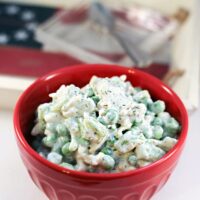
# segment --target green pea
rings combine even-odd
[[[90,87],[88,87],[85,93],[86,93],[87,97],[91,97],[94,96],[94,92],[92,88]]]
[[[101,99],[97,96],[93,96],[91,97],[92,99],[95,103],[96,105],[100,100]]]
[[[134,155],[130,155],[128,158],[128,162],[133,166],[135,166],[137,163],[137,157]]]
[[[68,138],[64,137],[59,137],[56,142],[53,146],[52,151],[54,152],[61,153],[61,149],[64,144],[68,142]]]
[[[152,125],[157,126],[155,125],[159,126],[162,126],[163,124],[163,120],[161,118],[157,117],[156,116],[152,122]]]
[[[52,148],[54,145],[57,139],[57,136],[55,134],[51,134],[49,135],[45,137],[44,137],[42,141],[45,146],[48,147]]]
[[[175,138],[176,136],[176,134],[172,133],[169,132],[164,129],[163,136],[163,138],[168,137]]]
[[[104,125],[108,125],[107,124],[103,118],[101,116],[100,118],[99,116],[98,121]]]
[[[106,112],[105,119],[105,121],[109,123],[108,124],[112,123],[110,124],[116,124],[118,122],[119,116],[118,112],[116,110],[110,109]]]
[[[69,132],[67,128],[64,124],[59,124],[56,126],[56,130],[58,134],[58,136],[65,136],[69,135]]]
[[[168,120],[167,121],[164,126],[165,132],[166,130],[169,134],[169,136],[174,137],[179,130],[180,127],[178,122],[172,117]]]
[[[106,115],[109,120],[112,121],[116,121],[117,123],[118,119],[118,112],[114,110],[109,110]]]
[[[163,136],[163,132],[164,132],[162,127],[160,126],[154,126],[153,130],[154,138],[158,140],[160,140]]]
[[[64,162],[63,162],[59,165],[65,168],[72,169],[70,170],[74,170],[74,166],[68,163]]]
[[[143,100],[145,101],[141,103],[143,103],[147,106],[151,105],[153,102],[154,101],[150,98],[147,98]]]
[[[143,135],[147,138],[148,138],[148,139],[153,137],[153,132],[151,126],[145,125],[141,127]]]
[[[143,90],[138,92],[133,96],[133,99],[137,102],[142,103],[146,105],[150,102],[148,101],[152,101],[150,99],[150,95],[148,91],[147,90]]]
[[[143,98],[138,102],[145,104],[147,106],[153,103],[153,102],[149,97],[145,97]]]
[[[105,169],[110,170],[114,167],[115,163],[114,159],[110,156],[108,155],[104,155],[103,159],[102,160],[102,164]]]
[[[70,152],[69,147],[70,143],[68,141],[67,143],[63,145],[61,150],[63,154],[63,155],[67,155],[71,153],[71,150]]]
[[[101,152],[102,152],[107,155],[111,155],[110,156],[113,154],[113,150],[110,148],[106,146],[103,148],[102,148]]]
[[[164,111],[165,109],[165,105],[164,101],[158,100],[156,101],[149,106],[149,109],[153,112],[157,114],[158,114]]]

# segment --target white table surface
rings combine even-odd
[[[33,183],[29,177],[23,165],[19,155],[14,136],[14,133],[12,121],[12,111],[4,110],[0,110],[0,177],[0,200],[48,200],[37,188]],[[167,183],[163,189],[151,199],[153,200],[199,200],[200,198],[200,109],[190,115],[190,122],[189,133],[184,151],[179,163],[176,169]]]

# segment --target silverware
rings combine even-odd
[[[116,20],[111,11],[103,5],[97,1],[94,1],[91,5],[88,12],[88,16],[90,20],[99,25],[107,28],[107,29],[116,39],[127,54],[133,62],[136,65],[141,67],[148,66],[152,61],[151,57],[137,47],[138,46],[133,44],[135,43],[130,43],[131,38],[127,36],[124,31],[123,33],[118,30],[117,29],[116,24]]]

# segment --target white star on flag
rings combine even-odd
[[[22,20],[27,21],[32,20],[35,16],[34,12],[30,11],[27,10],[27,11],[22,12],[21,16]]]
[[[6,13],[9,15],[14,15],[18,13],[20,9],[18,6],[12,5],[10,5],[6,7]]]
[[[0,44],[6,44],[9,40],[8,35],[7,35],[4,33],[0,33]]]
[[[27,39],[28,37],[28,36],[27,32],[23,30],[20,30],[16,32],[14,36],[16,40],[23,41]]]
[[[25,25],[27,30],[32,31],[34,31],[36,28],[38,24],[35,22],[30,22]]]

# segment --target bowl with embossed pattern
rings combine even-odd
[[[188,116],[185,108],[182,102],[176,94],[168,87],[156,78],[139,70],[111,65],[94,64],[92,65],[84,65],[62,68],[38,79],[23,92],[16,105],[14,113],[14,124],[16,139],[21,157],[28,172],[33,181],[47,196],[51,200],[149,200],[154,194],[160,190],[167,181],[177,164],[185,143],[188,129]],[[139,86],[150,91],[151,95],[155,98],[165,101],[167,107],[167,111],[178,120],[182,127],[179,136],[177,144],[166,154],[159,160],[147,166],[130,171],[115,173],[94,173],[84,172],[67,169],[50,162],[38,154],[30,145],[30,132],[33,126],[35,111],[38,105],[49,100],[49,94],[56,90],[63,84],[67,85],[72,83],[80,87],[86,85],[93,75],[104,77],[118,76],[124,74],[126,75],[128,80],[135,86]]]

